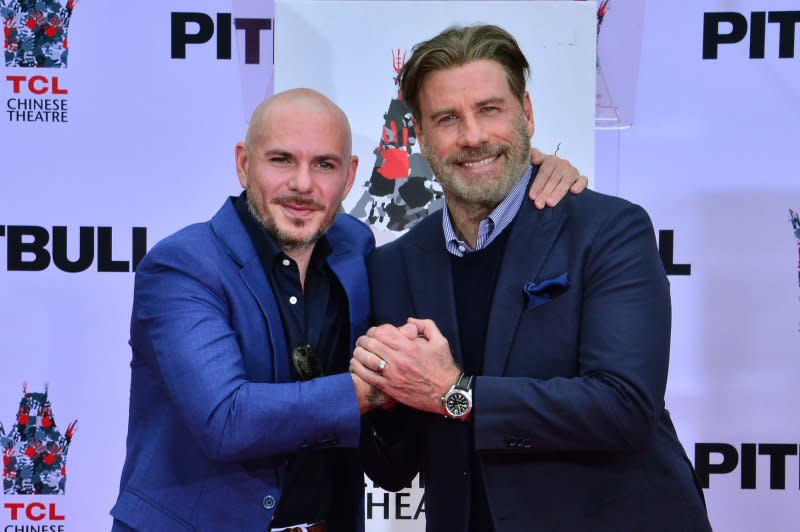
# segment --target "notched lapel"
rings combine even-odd
[[[233,198],[229,198],[211,220],[211,227],[216,237],[239,267],[239,275],[256,300],[267,325],[271,351],[274,382],[288,382],[291,377],[286,350],[286,344],[276,300],[262,267],[252,242],[233,204]],[[270,355],[264,345],[265,357]]]
[[[493,299],[490,312],[485,349],[483,374],[498,376],[503,374],[520,318],[526,307],[526,298],[523,288],[525,282],[535,279],[542,267],[567,217],[563,207],[548,208],[538,211],[526,197],[523,202],[517,217],[512,225]]]
[[[369,295],[369,286],[364,259],[359,255],[348,253],[346,249],[340,249],[328,257],[328,264],[342,285],[348,300],[350,331],[349,345],[352,350],[357,337],[362,331],[366,331],[368,324],[368,317]]]
[[[239,270],[239,274],[247,287],[256,299],[266,322],[269,333],[270,346],[272,350],[272,362],[274,382],[288,382],[292,379],[289,369],[289,358],[286,354],[286,338],[284,337],[280,319],[273,319],[280,316],[277,302],[264,273],[264,269],[256,256]]]
[[[463,366],[463,358],[461,354],[460,337],[456,313],[450,257],[445,247],[441,224],[438,224],[438,229],[427,234],[424,241],[412,243],[410,247],[405,249],[403,254],[411,290],[414,307],[419,315],[414,317],[434,320],[441,333],[448,339],[454,359]]]
[[[286,352],[286,342],[280,318],[280,314],[274,294],[264,273],[263,268],[257,255],[240,269],[240,276],[256,300],[264,316],[268,331],[272,356],[273,374],[274,382],[287,382],[291,380],[290,369],[288,365],[288,356]]]

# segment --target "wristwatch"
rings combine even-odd
[[[462,372],[451,388],[442,396],[441,400],[445,410],[445,417],[452,419],[462,420],[467,419],[472,409],[472,391],[473,377],[466,375]]]

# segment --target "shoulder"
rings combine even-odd
[[[208,247],[212,238],[212,234],[208,222],[202,222],[189,225],[165,237],[154,245],[148,252],[145,260],[150,259],[161,259],[174,256],[184,256],[198,253],[203,248]]]
[[[601,218],[618,213],[629,211],[644,211],[641,207],[625,199],[615,196],[613,196],[587,189],[579,194],[566,196],[562,202],[565,208],[572,214],[597,218]]]
[[[401,277],[408,265],[419,257],[429,254],[431,250],[445,251],[442,223],[442,211],[438,209],[424,218],[403,235],[378,247],[367,261],[367,267],[372,281],[388,278],[396,279]]]
[[[327,230],[326,235],[332,247],[336,249],[344,246],[350,249],[354,252],[363,256],[368,256],[375,248],[375,240],[374,235],[370,227],[360,220],[348,214],[341,213],[336,216],[330,228]]]
[[[649,215],[642,207],[627,200],[590,191],[586,191],[576,197],[566,198],[564,209],[567,214],[559,241],[573,251],[579,250],[587,264],[604,271],[610,265],[619,272],[633,264],[648,264],[652,271],[663,275],[655,231]]]
[[[166,268],[178,270],[193,270],[199,268],[204,268],[203,264],[212,260],[218,251],[213,233],[208,222],[190,225],[162,239],[151,248],[137,268],[137,273],[143,273]]]
[[[553,209],[560,210],[567,215],[568,223],[573,226],[580,227],[588,231],[606,229],[613,227],[622,227],[633,224],[644,224],[648,226],[652,226],[649,216],[642,207],[625,199],[589,190],[577,195],[568,195]]]
[[[137,268],[137,277],[141,274],[154,273],[166,270],[173,270],[185,272],[192,276],[204,277],[220,270],[221,263],[232,262],[231,251],[225,247],[247,235],[230,202],[226,201],[214,216],[209,220],[189,225],[165,237],[152,247]],[[219,239],[224,238],[232,242],[225,243]],[[228,236],[221,235],[220,231],[224,231]]]
[[[218,270],[220,263],[226,261],[241,262],[255,255],[255,250],[241,221],[235,211],[232,201],[228,198],[210,220],[189,225],[162,239],[149,251],[137,270],[142,271],[152,267],[163,266],[180,270],[201,271]]]
[[[380,246],[373,255],[374,258],[382,260],[392,260],[400,254],[406,253],[414,248],[422,248],[427,249],[438,245],[444,247],[442,223],[442,210],[438,209],[424,218],[416,224],[407,232],[391,241]]]

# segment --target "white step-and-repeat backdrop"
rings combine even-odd
[[[0,500],[0,529],[79,531],[108,530],[124,454],[129,382],[128,326],[134,268],[155,242],[184,225],[211,217],[224,196],[238,193],[232,146],[243,136],[251,109],[271,91],[297,85],[316,87],[334,98],[351,116],[361,169],[345,209],[373,224],[379,241],[390,240],[440,204],[441,198],[409,132],[414,131],[397,99],[396,71],[413,44],[454,23],[495,22],[517,35],[532,64],[531,90],[536,118],[535,145],[571,159],[602,190],[642,204],[652,216],[672,285],[673,337],[667,404],[703,486],[715,530],[795,530],[800,517],[800,415],[795,391],[800,380],[800,36],[800,10],[792,0],[674,2],[634,0],[587,2],[466,2],[459,6],[427,2],[299,2],[180,0],[146,3],[57,0],[0,0],[4,61],[0,69],[0,445],[3,450],[3,490]],[[394,532],[424,530],[424,504],[418,483],[397,494],[386,494],[366,481],[367,530]],[[39,426],[43,447],[20,444],[18,425]]]

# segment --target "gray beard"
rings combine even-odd
[[[470,150],[463,150],[443,160],[436,157],[423,133],[421,140],[428,155],[427,159],[444,190],[446,199],[458,201],[464,204],[478,206],[491,211],[509,194],[530,165],[530,138],[527,133],[525,120],[521,118],[518,125],[516,143],[503,145],[497,150],[497,144]],[[460,179],[452,170],[452,165],[462,157],[479,157],[488,156],[502,152],[507,159],[507,166],[495,182],[489,186],[477,186]]]

